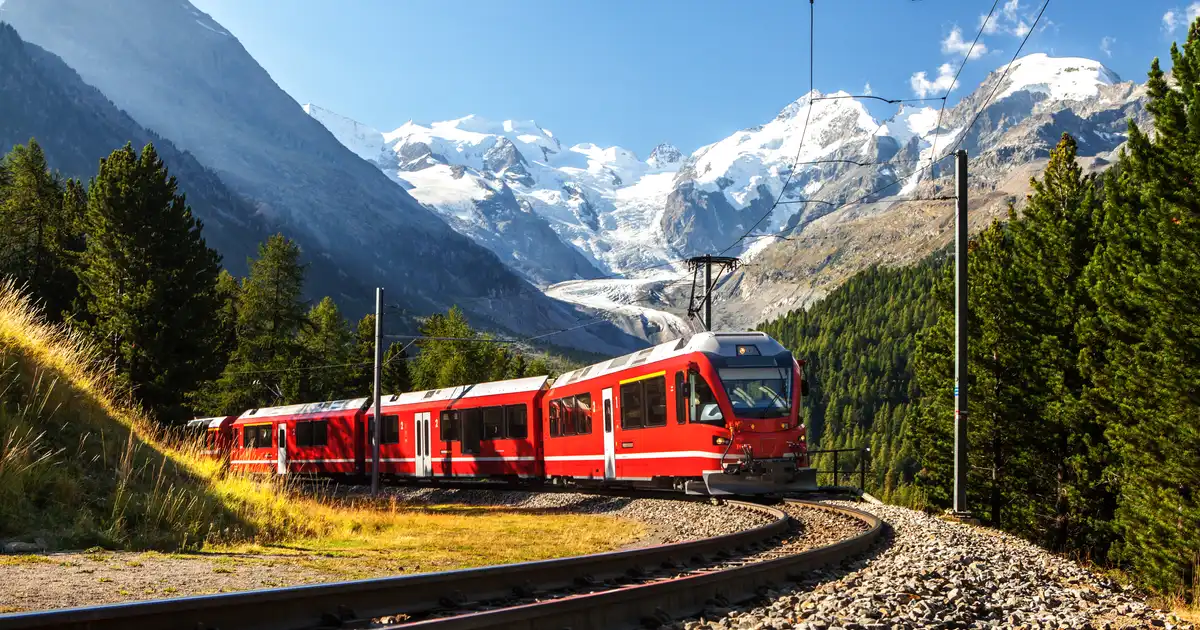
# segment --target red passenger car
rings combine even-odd
[[[625,482],[711,494],[736,494],[815,489],[815,472],[808,468],[803,426],[799,420],[800,398],[804,383],[800,365],[789,352],[764,333],[705,333],[660,345],[561,375],[544,397],[543,456],[546,477],[556,482]]]
[[[200,418],[188,421],[186,426],[188,433],[194,435],[202,445],[201,453],[206,456],[215,458],[228,456],[232,439],[232,425],[238,416],[222,416],[218,417]]]
[[[363,469],[365,437],[362,412],[369,402],[367,398],[354,399],[254,409],[245,412],[234,423],[231,469],[249,472],[302,473],[333,475],[359,474]]]
[[[442,477],[493,478],[540,478],[540,399],[547,386],[547,376],[534,377],[386,396],[381,402],[383,422],[380,446],[381,474],[403,477],[432,478]],[[367,411],[369,426],[368,435],[373,437],[373,407]],[[372,455],[369,451],[366,456],[369,473]]]

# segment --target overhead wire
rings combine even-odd
[[[975,115],[964,131],[960,136],[958,141],[952,149],[951,154],[965,141],[968,133],[990,103],[1003,84],[1005,79],[1029,38],[1035,30],[1050,1],[1051,0],[1045,0],[1034,21],[1032,26],[1029,28],[1009,63],[1005,67],[1004,71],[991,92],[988,97],[978,109]]]
[[[815,17],[814,0],[810,0],[809,68],[809,82],[808,101],[805,118],[798,144],[795,158],[782,187],[773,204],[744,234],[716,255],[722,256],[740,243],[769,216],[779,204],[789,185],[794,175],[801,156],[804,141],[814,105],[814,53]]]
[[[931,164],[936,155],[937,140],[939,139],[942,116],[943,116],[948,98],[957,83],[959,77],[964,69],[981,37],[988,23],[992,17],[1000,0],[994,0],[993,4],[986,17],[982,22],[975,38],[971,45],[968,49],[959,67],[946,91],[946,94],[942,98],[942,103],[934,129],[934,137],[931,143],[931,150],[930,154]]]

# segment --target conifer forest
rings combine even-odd
[[[1076,161],[1076,140],[1065,133],[1025,203],[972,238],[969,249],[969,506],[984,521],[1054,550],[1129,569],[1153,589],[1166,593],[1194,594],[1200,578],[1200,190],[1200,90],[1200,39],[1195,28],[1184,48],[1171,48],[1174,78],[1165,77],[1156,58],[1148,72],[1153,135],[1129,125],[1129,140],[1118,161],[1100,176],[1084,176]],[[854,277],[810,309],[791,313],[761,326],[805,360],[812,391],[805,408],[811,442],[818,448],[869,448],[867,489],[900,504],[939,509],[950,507],[953,469],[953,274],[945,251],[911,268],[873,268]],[[858,470],[859,459],[844,457],[838,465],[847,473]]]

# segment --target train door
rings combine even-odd
[[[288,472],[287,447],[287,443],[286,439],[287,433],[285,424],[281,422],[278,426],[277,468],[277,474],[284,475]]]
[[[430,425],[431,416],[430,412],[423,412],[414,414],[414,425],[415,437],[414,441],[416,462],[416,475],[420,477],[427,477],[432,476],[432,464],[430,450],[430,440],[431,436]]]
[[[604,458],[605,479],[615,479],[616,475],[615,460],[615,443],[613,409],[613,397],[611,388],[606,388],[602,390],[603,412]]]

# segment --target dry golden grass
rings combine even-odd
[[[111,366],[80,333],[42,321],[35,307],[9,281],[0,282],[0,506],[0,538],[44,536],[54,547],[181,550],[205,553],[318,553],[349,570],[355,563],[412,570],[420,562],[425,570],[558,557],[616,548],[643,533],[639,524],[599,516],[526,514],[464,507],[440,512],[314,496],[276,478],[225,473],[219,463],[200,454],[198,444],[176,441],[132,404],[129,392],[118,385]]]

